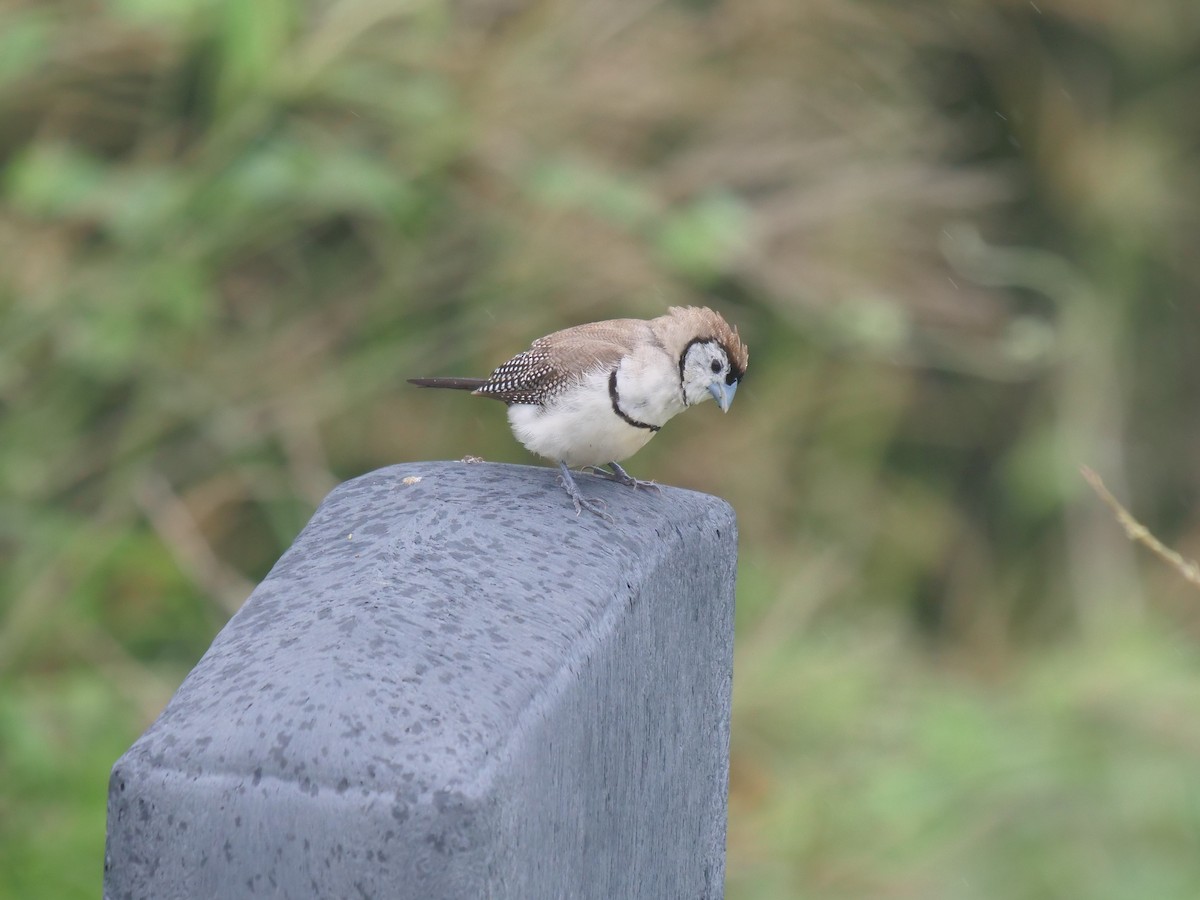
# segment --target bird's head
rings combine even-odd
[[[685,404],[690,406],[713,397],[723,412],[727,412],[748,364],[748,350],[737,333],[720,315],[706,308],[674,308],[658,320],[667,348],[674,344],[678,347],[680,384]]]
[[[724,413],[728,411],[742,375],[733,368],[727,350],[715,340],[696,339],[687,346],[680,363],[681,384],[685,402],[688,406],[713,398]]]

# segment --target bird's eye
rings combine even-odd
[[[722,369],[721,363],[717,360],[713,360],[711,364],[711,371],[714,373],[719,373]]]

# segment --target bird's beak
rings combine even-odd
[[[731,384],[726,384],[723,382],[715,382],[709,385],[709,390],[722,412],[727,412],[733,400],[738,384],[736,381]]]

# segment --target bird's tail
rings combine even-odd
[[[476,378],[441,377],[439,378],[416,378],[408,379],[408,383],[421,387],[474,391],[486,383],[486,379]]]

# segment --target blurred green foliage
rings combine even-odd
[[[1089,463],[1164,540],[1198,556],[1200,459],[1200,104],[1200,7],[1188,2],[810,0],[513,2],[509,0],[12,0],[0,6],[0,896],[95,897],[101,878],[106,775],[113,760],[151,720],[220,627],[337,481],[393,461],[470,454],[525,463],[497,408],[404,390],[403,376],[486,372],[540,333],[593,318],[658,314],[669,303],[710,303],[741,325],[753,362],[732,414],[682,416],[633,462],[636,474],[723,494],[737,506],[742,530],[728,884],[730,898],[1191,898],[1200,895],[1199,598],[1172,570],[1137,553],[1077,475]]]

